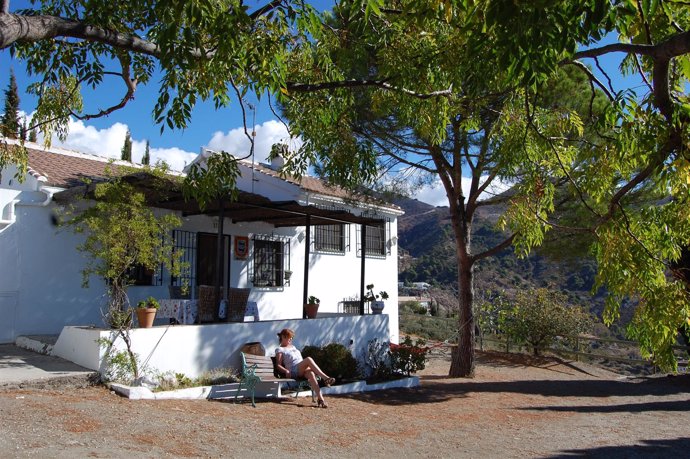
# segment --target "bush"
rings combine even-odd
[[[457,336],[458,320],[455,318],[450,318],[426,316],[415,314],[407,314],[401,313],[399,316],[399,326],[401,333],[409,334],[423,337],[426,339],[441,341],[452,339]]]
[[[579,308],[567,305],[567,297],[562,293],[541,288],[520,292],[516,296],[514,306],[510,311],[506,311],[502,321],[502,329],[513,338],[519,341],[523,341],[534,347],[534,355],[539,355],[540,351],[553,343],[554,339],[558,336],[564,337],[573,336],[589,331],[592,327],[591,316]]]
[[[390,362],[392,371],[396,373],[401,373],[407,376],[425,368],[426,358],[429,348],[426,347],[426,340],[419,338],[415,344],[409,336],[406,336],[401,344],[390,344]]]
[[[347,347],[338,343],[330,343],[322,348],[315,346],[306,346],[302,351],[303,357],[311,357],[326,374],[335,378],[339,381],[344,380],[357,379],[359,375],[357,362]]]
[[[425,315],[427,314],[427,309],[418,301],[406,301],[401,304],[401,312],[409,312],[414,314]]]

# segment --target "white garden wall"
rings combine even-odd
[[[182,373],[190,377],[195,377],[208,370],[223,367],[241,368],[239,353],[243,345],[250,342],[261,342],[270,356],[278,345],[277,333],[283,328],[292,328],[296,333],[294,344],[301,349],[308,345],[322,346],[334,342],[347,346],[358,360],[364,355],[371,340],[387,341],[389,330],[388,315],[346,316],[324,318],[224,324],[160,326],[147,329],[131,329],[131,335],[134,351],[149,369],[164,372],[170,371]],[[102,370],[105,350],[96,343],[99,338],[114,339],[114,331],[85,327],[65,327],[53,349],[53,354],[93,370]],[[122,339],[117,339],[115,343],[116,349],[125,349]]]

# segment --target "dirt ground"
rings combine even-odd
[[[421,374],[421,387],[328,397],[329,409],[319,409],[311,404],[311,398],[261,402],[254,409],[250,404],[213,401],[132,401],[119,397],[103,387],[45,389],[8,389],[0,391],[0,457],[11,457],[253,457],[503,457],[688,457],[690,453],[690,376],[629,378],[594,366],[555,359],[542,359],[480,352],[475,379],[447,379],[448,358],[436,355]]]

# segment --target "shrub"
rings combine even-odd
[[[404,302],[401,306],[401,310],[406,312],[408,311],[414,314],[425,315],[427,314],[427,308],[418,301],[412,300]]]
[[[374,339],[369,342],[362,363],[362,372],[369,382],[374,381],[387,380],[391,379],[392,373],[392,369],[390,359],[390,343],[381,341]]]
[[[454,318],[424,316],[417,314],[407,314],[401,313],[399,317],[399,327],[402,333],[404,333],[423,337],[427,339],[442,341],[451,339],[457,335],[458,320]]]
[[[516,296],[514,306],[511,311],[506,311],[502,321],[502,328],[513,338],[527,343],[533,347],[535,355],[539,355],[540,350],[551,345],[557,336],[565,337],[572,336],[589,331],[592,326],[591,316],[579,308],[567,305],[567,297],[562,293],[541,288],[520,292]]]
[[[311,357],[325,373],[335,378],[340,381],[343,380],[355,379],[359,377],[358,367],[357,362],[347,347],[338,343],[330,343],[322,348],[315,346],[306,346],[302,351],[303,357]]]
[[[426,358],[429,348],[426,347],[426,340],[419,338],[417,342],[413,342],[410,336],[406,336],[401,344],[390,343],[390,363],[392,371],[396,373],[401,373],[407,376],[425,368]]]

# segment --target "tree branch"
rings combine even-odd
[[[387,90],[400,92],[421,99],[427,99],[437,97],[449,97],[453,94],[452,87],[444,90],[435,91],[427,93],[420,93],[405,88],[394,86],[383,80],[360,80],[352,79],[332,82],[312,83],[304,83],[288,82],[286,85],[288,91],[301,92],[311,92],[344,88],[371,87],[378,87]]]
[[[85,24],[79,21],[55,16],[45,15],[30,16],[4,13],[0,13],[0,49],[4,49],[16,42],[36,42],[47,39],[59,37],[66,37],[82,39],[88,41],[106,44],[118,49],[159,57],[160,49],[156,44],[132,35],[124,34]]]
[[[104,74],[108,74],[117,75],[121,77],[125,84],[127,91],[119,103],[103,110],[99,110],[96,114],[80,115],[76,114],[70,110],[70,113],[76,118],[80,120],[87,120],[106,116],[113,112],[122,108],[131,100],[133,99],[136,89],[137,81],[136,79],[132,80],[129,75],[130,71],[130,64],[128,60],[122,56],[119,56],[119,60],[122,68],[122,73],[118,74],[113,72],[104,72]],[[81,82],[80,80],[75,87],[75,91]]]
[[[487,250],[472,256],[472,264],[482,259],[490,257],[495,255],[506,249],[511,246],[514,240],[518,233],[515,233],[500,243],[493,247]]]

